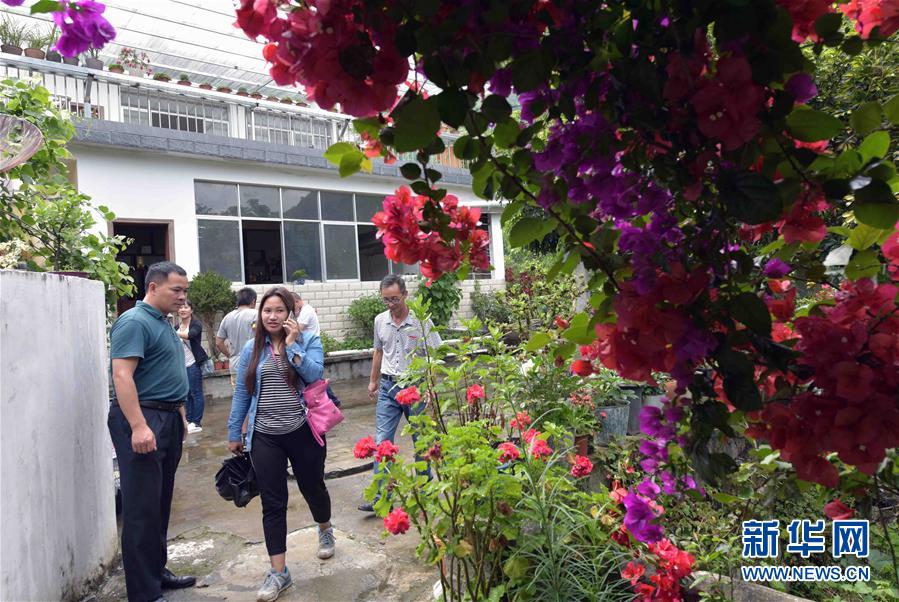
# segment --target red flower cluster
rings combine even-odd
[[[872,475],[885,456],[885,450],[899,446],[899,316],[894,301],[899,288],[891,284],[877,284],[865,279],[854,283],[847,283],[836,297],[836,306],[821,309],[823,314],[799,318],[794,323],[801,338],[795,348],[804,354],[801,361],[814,374],[808,390],[794,397],[789,404],[769,404],[758,415],[759,421],[746,431],[751,437],[767,439],[794,466],[800,478],[835,488],[839,480],[836,468],[823,456],[835,450],[842,461]]]
[[[581,478],[589,476],[593,469],[593,465],[587,456],[576,455],[570,473],[574,478]]]
[[[514,461],[520,458],[520,452],[514,444],[510,442],[503,442],[497,447],[500,451],[499,462],[504,463]]]
[[[393,461],[395,456],[400,449],[390,441],[383,441],[377,448],[375,458],[376,462]]]
[[[368,436],[358,440],[354,447],[353,454],[358,459],[364,459],[372,456],[377,449],[377,446],[372,437]]]
[[[395,396],[397,403],[403,406],[411,406],[421,400],[420,394],[416,386],[411,386],[398,392]]]
[[[846,3],[839,5],[840,10],[851,19],[856,21],[856,29],[863,38],[869,38],[875,27],[879,27],[879,37],[887,38],[899,29],[899,4],[893,0],[850,0]]]
[[[483,400],[486,396],[484,388],[478,384],[474,384],[467,388],[466,397],[468,405],[474,405],[479,400]]]
[[[704,81],[691,101],[698,118],[698,128],[705,136],[722,142],[726,150],[733,150],[752,140],[757,133],[761,125],[758,115],[765,99],[764,88],[753,84],[751,66],[745,58],[738,56],[724,57],[718,61],[715,77]]]
[[[814,40],[817,40],[814,26],[817,19],[827,13],[834,12],[832,8],[833,0],[777,0],[777,3],[785,8],[793,21],[792,39],[800,44],[810,37]]]
[[[695,561],[692,555],[679,549],[666,539],[662,539],[658,542],[649,545],[649,551],[655,558],[656,571],[648,577],[648,581],[640,581],[646,574],[645,566],[633,561],[628,564],[622,572],[622,577],[629,580],[637,593],[639,602],[680,602],[683,598],[683,589],[680,582],[691,575]]]
[[[409,71],[409,61],[398,53],[395,44],[395,24],[385,13],[367,10],[362,0],[307,0],[303,9],[281,14],[276,7],[282,3],[272,0],[242,0],[237,11],[237,24],[252,40],[261,35],[270,42],[263,50],[263,57],[272,64],[270,74],[278,85],[302,84],[306,89],[307,95],[323,108],[328,109],[339,103],[345,112],[357,116],[373,115],[390,109],[396,101],[398,86],[405,81]]]
[[[452,195],[447,195],[439,202],[412,193],[406,186],[396,189],[395,195],[386,197],[383,204],[383,211],[376,213],[372,220],[378,229],[377,235],[385,245],[385,255],[393,261],[409,264],[420,263],[422,275],[431,280],[435,280],[447,272],[456,270],[467,257],[472,266],[482,269],[489,269],[489,239],[487,232],[478,228],[481,213],[479,209],[459,205],[458,199]],[[430,203],[437,205],[435,214],[449,220],[445,226],[452,234],[445,242],[439,230],[440,224],[423,223],[425,206]]]
[[[791,208],[785,219],[776,223],[786,243],[804,242],[819,243],[827,233],[827,227],[819,212],[826,210],[829,206],[826,200],[817,192],[806,192]]]
[[[572,373],[579,376],[584,377],[588,376],[593,373],[593,367],[591,362],[587,360],[576,360],[572,362],[571,367]]]
[[[530,453],[532,457],[540,459],[548,457],[552,454],[552,450],[545,440],[534,438],[530,444]]]
[[[517,412],[515,417],[510,422],[510,427],[517,429],[522,430],[529,426],[532,422],[531,417],[525,412]]]
[[[387,531],[394,535],[402,534],[409,530],[411,526],[409,515],[401,508],[397,508],[390,512],[384,519],[384,525]]]

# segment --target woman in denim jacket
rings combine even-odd
[[[331,502],[324,480],[326,448],[316,442],[307,423],[302,392],[304,385],[320,379],[323,374],[323,350],[319,336],[302,336],[295,320],[288,318],[293,302],[289,292],[285,287],[274,287],[264,294],[259,304],[255,337],[242,350],[229,420],[229,450],[237,455],[245,450],[250,454],[262,500],[264,534],[271,567],[257,595],[257,600],[271,602],[293,583],[286,565],[286,514],[288,501],[287,464],[289,459],[300,490],[319,526],[319,558],[330,558],[334,553],[334,535],[330,524]],[[249,421],[245,446],[241,439],[241,426],[248,415]]]

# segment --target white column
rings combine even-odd
[[[492,278],[501,280],[505,278],[505,267],[504,254],[503,233],[501,223],[501,213],[489,213],[489,220],[490,253],[493,270],[491,276]]]

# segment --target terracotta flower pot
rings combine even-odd
[[[188,80],[179,80],[178,83],[179,85],[188,86],[192,86],[192,82],[191,82]]]
[[[223,93],[231,93],[232,90],[228,87],[223,86],[217,88],[216,91]]]
[[[211,90],[213,89],[212,85],[211,85],[207,83],[203,83],[198,86],[201,89],[207,90]]]
[[[27,48],[23,50],[26,57],[38,59],[45,59],[45,53],[43,50],[36,48]]]
[[[110,66],[109,65],[108,70],[113,73],[124,74],[124,68],[120,66]]]
[[[0,50],[5,53],[16,55],[22,55],[23,51],[21,47],[15,45],[9,44],[0,44]]]
[[[588,447],[590,436],[588,435],[576,435],[574,439],[574,443],[575,453],[582,456],[586,456],[588,453]]]
[[[222,370],[223,368],[223,362],[221,361],[215,361],[214,364],[214,368],[217,370]]]

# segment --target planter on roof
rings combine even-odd
[[[214,87],[210,84],[206,83],[202,83],[197,86],[201,89],[208,90],[212,90],[213,88]]]
[[[278,97],[271,95],[267,97],[266,100],[272,102],[279,102],[280,99]]]
[[[38,59],[45,59],[45,52],[38,48],[30,48],[24,48],[24,54],[26,57]]]
[[[88,68],[98,70],[102,70],[104,65],[102,60],[96,58],[90,57],[86,57],[84,60],[84,66]]]
[[[216,91],[224,93],[230,93],[232,92],[231,88],[230,88],[226,86],[221,86],[217,88],[216,87]]]
[[[293,104],[293,103],[290,98],[285,97],[285,98],[280,99],[280,102],[283,104]]]
[[[238,92],[237,90],[236,95],[244,97],[248,97],[249,95],[249,93],[244,89],[238,89]]]
[[[75,65],[76,67],[79,63],[79,62],[77,57],[63,57],[63,63],[70,65]]]
[[[263,97],[263,95],[259,93],[252,93],[250,96],[255,99],[262,99]]]
[[[188,86],[192,86],[192,82],[189,81],[191,80],[180,80],[177,82],[179,85]]]
[[[118,64],[111,64],[108,66],[108,70],[113,73],[124,74],[124,67]]]
[[[22,55],[23,49],[16,45],[3,43],[0,47],[0,50],[5,53],[16,55]]]
[[[48,51],[45,56],[45,60],[58,63],[62,61],[62,56],[58,52],[54,51]]]
[[[600,431],[594,435],[594,442],[598,445],[606,445],[614,438],[620,437],[627,434],[629,411],[629,405],[622,405],[602,406],[598,405],[595,409],[596,416],[601,425]]]

